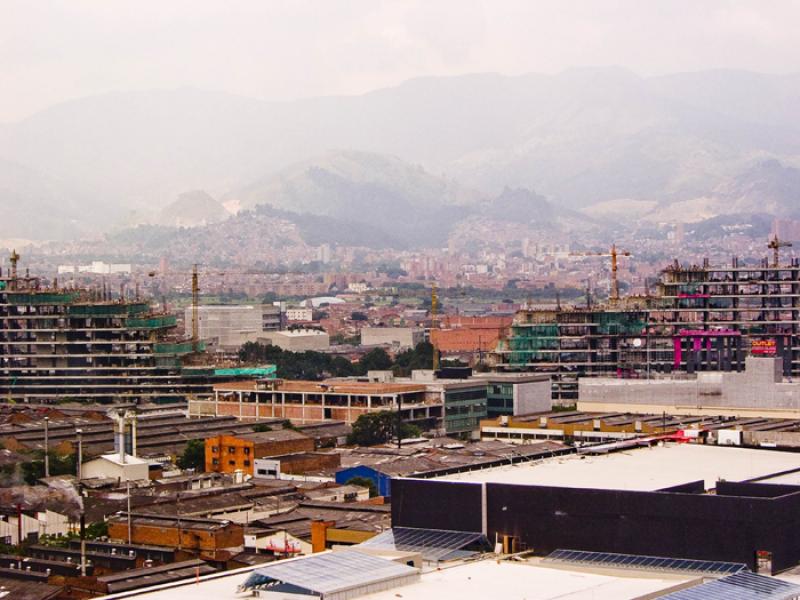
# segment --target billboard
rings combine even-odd
[[[751,354],[758,356],[775,356],[777,352],[776,340],[766,339],[751,340]]]

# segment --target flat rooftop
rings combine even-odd
[[[721,447],[692,444],[679,444],[667,443],[666,445],[632,449],[597,456],[571,455],[531,462],[448,475],[437,478],[443,480],[561,487],[653,491],[703,479],[706,489],[715,489],[717,480],[742,481],[800,468],[800,454],[766,450]]]
[[[462,600],[466,598],[501,598],[505,600],[586,600],[602,598],[613,598],[619,600],[630,600],[669,589],[694,578],[667,574],[604,572],[543,567],[534,562],[514,563],[485,560],[424,573],[418,582],[358,597],[367,600],[396,600],[399,596],[406,600]],[[252,568],[202,578],[198,584],[193,579],[181,585],[150,590],[139,590],[136,598],[143,600],[180,600],[190,594],[194,600],[235,600],[245,596],[236,592],[236,587],[245,581]]]
[[[424,392],[426,388],[425,384],[364,382],[335,380],[328,382],[293,380],[276,380],[273,385],[276,392],[294,392],[365,395],[387,395],[399,393]],[[214,385],[213,389],[220,392],[239,391],[268,391],[255,381],[233,381]]]

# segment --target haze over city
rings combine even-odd
[[[702,599],[793,600],[800,598],[800,182],[800,3],[793,1],[305,0],[23,1],[0,1],[0,527],[0,599],[29,600],[323,599],[410,600]]]

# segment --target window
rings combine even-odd
[[[250,449],[249,447],[245,447],[244,449],[243,447],[243,451],[245,455],[249,455],[250,453]]]
[[[216,446],[212,446],[211,450],[213,454],[214,453],[218,453],[218,447]]]
[[[229,466],[235,466],[236,462],[233,460],[229,460],[228,462]]]
[[[236,447],[232,446],[229,446],[228,449],[228,453],[231,454],[235,454],[236,452]]]
[[[258,469],[257,472],[258,475],[262,475],[263,476],[267,475],[267,470],[265,469]]]
[[[217,458],[213,458],[212,460],[212,464],[215,465],[219,465],[219,459]]]

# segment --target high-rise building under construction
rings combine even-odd
[[[217,369],[186,366],[186,358],[202,348],[202,343],[178,338],[174,333],[177,325],[175,316],[154,311],[148,303],[137,299],[111,298],[107,291],[59,288],[56,284],[44,286],[38,277],[17,274],[18,254],[12,253],[10,270],[0,274],[0,400],[47,402],[71,400],[90,401],[168,401],[181,400],[193,395],[211,393],[211,383],[220,380]],[[228,380],[236,374],[226,370]]]
[[[539,310],[531,308],[517,313],[508,338],[501,341],[496,354],[497,369],[505,370],[527,370],[553,373],[553,399],[568,402],[577,398],[577,377],[582,376],[653,377],[663,373],[742,370],[747,353],[773,355],[782,358],[784,376],[800,375],[800,262],[794,258],[787,266],[778,264],[776,247],[775,261],[765,260],[758,265],[743,265],[735,258],[728,267],[704,265],[682,266],[676,262],[662,271],[656,295],[621,298],[605,306]]]

